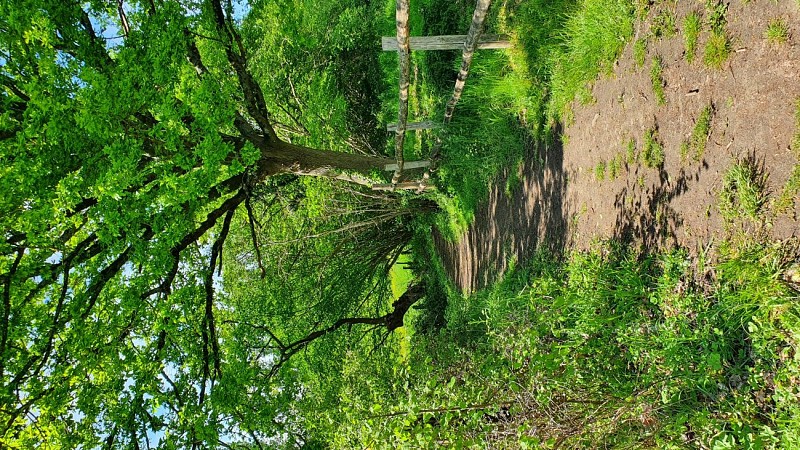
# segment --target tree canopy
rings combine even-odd
[[[345,131],[336,136],[321,114],[311,118],[315,129],[299,118],[305,105],[294,84],[315,82],[291,65],[306,52],[302,36],[280,42],[274,33],[257,33],[272,26],[288,32],[291,19],[279,24],[265,4],[244,28],[232,3],[218,0],[83,2],[55,0],[10,0],[0,3],[0,174],[0,219],[5,233],[0,240],[0,441],[15,449],[35,446],[133,448],[157,443],[168,448],[303,443],[302,432],[287,419],[286,403],[300,394],[289,370],[279,383],[260,382],[309,342],[346,325],[371,325],[393,330],[410,304],[397,303],[391,312],[363,302],[364,295],[387,289],[374,274],[387,270],[402,248],[405,226],[397,219],[417,207],[391,196],[343,190],[351,207],[342,215],[313,214],[293,219],[285,213],[331,183],[297,184],[298,174],[360,184],[391,160],[379,155],[375,135],[349,141],[345,152],[300,145],[299,141],[329,147],[331,142],[353,137]],[[321,302],[341,297],[325,314],[308,313],[279,333],[267,327],[283,325],[314,304],[296,291],[314,287]],[[230,235],[232,253],[252,269],[234,281],[222,281],[224,244]],[[250,295],[249,303],[233,310],[223,300],[230,290]],[[283,246],[259,249],[263,233],[284,238]],[[279,264],[302,253],[315,256],[288,270]],[[328,277],[338,276],[344,287],[336,292],[324,292]],[[342,15],[343,28],[356,24],[357,8]],[[369,230],[375,240],[395,236],[382,247],[354,230]],[[317,272],[317,287],[291,279]],[[347,111],[352,117],[375,117],[368,105],[364,111]],[[326,237],[346,233],[349,238],[334,242]],[[310,233],[320,238],[310,245],[303,237]],[[311,58],[306,67],[326,60],[324,56]],[[332,258],[346,251],[352,258]],[[118,29],[119,37],[102,31]]]

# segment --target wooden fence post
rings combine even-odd
[[[410,60],[409,53],[409,26],[408,22],[409,14],[409,0],[396,0],[396,15],[397,43],[399,62],[399,102],[398,119],[395,137],[395,154],[397,163],[397,167],[392,179],[392,186],[397,185],[403,171],[404,158],[403,153],[404,138],[406,127],[408,108]]]

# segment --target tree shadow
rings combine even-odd
[[[563,165],[563,147],[559,138],[562,129],[559,125],[551,134],[557,138],[544,141],[535,140],[531,137],[526,138],[524,159],[521,167],[507,168],[490,188],[488,198],[477,207],[472,224],[458,242],[449,242],[438,230],[434,230],[434,241],[448,276],[463,293],[472,293],[498,280],[514,265],[523,263],[538,250],[545,250],[556,255],[562,254],[567,244],[567,210],[566,193],[567,179]]]
[[[699,166],[692,168],[681,167],[677,175],[670,175],[663,167],[659,169],[658,182],[642,185],[637,181],[640,171],[651,170],[638,166],[624,188],[616,194],[614,203],[617,213],[611,239],[624,245],[638,245],[646,253],[679,245],[676,230],[684,224],[682,216],[671,204],[673,200],[687,192],[691,183],[698,180],[702,172],[708,170],[708,163],[704,160]]]

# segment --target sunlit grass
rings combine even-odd
[[[764,37],[770,44],[777,45],[784,44],[788,41],[789,31],[788,26],[784,20],[780,18],[777,18],[770,21],[770,23],[764,33]]]
[[[700,16],[696,12],[692,12],[685,17],[683,24],[684,42],[685,58],[688,63],[692,63],[696,55],[698,39],[702,26]]]

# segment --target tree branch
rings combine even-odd
[[[257,236],[255,228],[255,220],[249,194],[245,199],[245,206],[247,211],[248,217],[248,221],[253,245],[256,255],[256,259],[261,275],[261,279],[264,279],[266,276],[266,271],[264,267]]]

